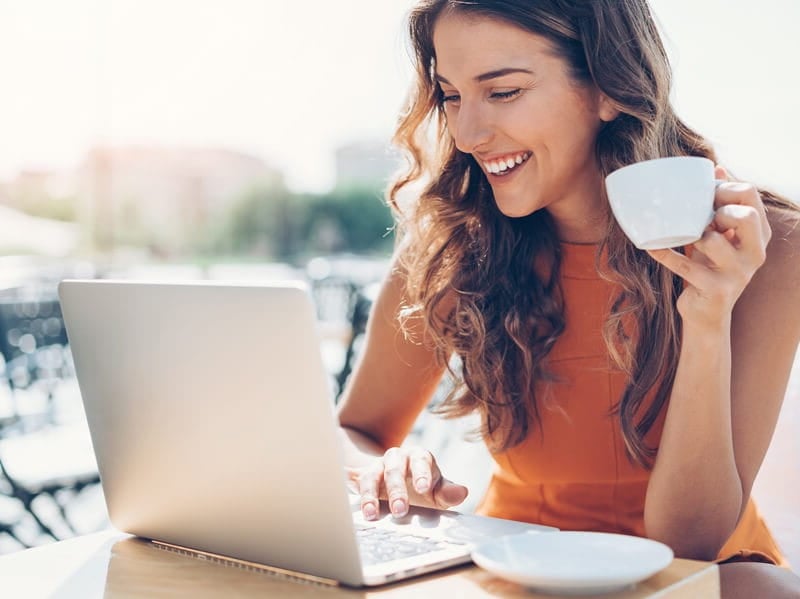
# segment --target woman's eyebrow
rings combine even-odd
[[[490,71],[476,76],[474,79],[477,82],[485,82],[485,81],[501,77],[506,75],[518,73],[533,74],[533,71],[523,68],[513,68],[509,67]],[[448,80],[439,74],[435,72],[435,79],[437,82],[444,83],[448,85],[452,85]]]

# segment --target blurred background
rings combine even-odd
[[[65,277],[264,280],[303,277],[339,299],[318,314],[333,332],[324,351],[336,386],[344,381],[374,286],[384,273],[393,242],[391,216],[381,196],[387,180],[402,162],[388,142],[411,75],[402,23],[411,0],[314,0],[298,3],[263,0],[0,0],[0,304],[5,383],[0,395],[0,553],[107,526],[54,291],[57,281]],[[685,121],[715,142],[721,161],[739,176],[800,200],[800,103],[796,79],[800,4],[795,0],[651,0],[675,68],[674,102]],[[800,539],[800,517],[787,518],[789,500],[799,505],[798,461],[788,464],[785,455],[797,455],[798,385],[793,383],[763,479],[783,480],[777,487],[762,483],[765,509],[769,506],[786,538]],[[465,456],[480,449],[454,442],[461,436],[437,431],[437,422],[424,422],[416,430],[431,445],[440,445],[458,475],[475,476]],[[64,457],[63,464],[52,464],[54,446]]]

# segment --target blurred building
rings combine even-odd
[[[98,147],[89,151],[77,168],[63,171],[27,170],[19,173],[13,180],[0,184],[0,203],[33,215],[77,221],[84,246],[105,251],[124,244],[162,246],[166,251],[177,250],[193,236],[197,236],[250,190],[283,186],[283,174],[258,158],[241,152],[214,148],[189,148],[154,146],[123,146],[119,147]],[[59,227],[74,241],[76,227]],[[58,247],[66,246],[65,235],[47,235],[63,241]],[[15,246],[21,246],[19,234],[12,239]],[[27,219],[25,223],[43,225],[42,221]]]
[[[258,158],[241,152],[209,148],[185,148],[150,146],[92,148],[79,170],[78,177],[81,197],[88,198],[86,219],[93,224],[95,241],[102,247],[112,245],[128,227],[135,227],[156,238],[176,240],[188,232],[199,230],[223,212],[244,193],[256,187],[270,187],[282,185],[282,173]]]

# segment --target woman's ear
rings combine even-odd
[[[612,101],[604,94],[600,93],[599,95],[598,112],[599,117],[602,121],[607,122],[613,121],[619,116],[620,112],[614,105]]]

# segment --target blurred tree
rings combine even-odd
[[[296,253],[301,243],[300,231],[308,203],[305,196],[292,193],[283,187],[271,187],[267,188],[254,188],[243,194],[239,200],[235,201],[225,216],[220,220],[211,224],[211,229],[196,243],[204,253],[221,253],[229,255],[249,255],[277,259],[283,259]]]
[[[371,252],[391,249],[392,237],[390,233],[393,223],[392,217],[380,190],[368,187],[348,187],[336,189],[331,193],[316,197],[312,204],[305,232],[310,243],[326,241],[319,237],[320,223],[324,223],[329,227],[336,227],[338,235],[338,247],[325,247],[321,244],[314,249],[327,252],[336,251]]]
[[[32,216],[68,222],[75,222],[77,219],[77,198],[73,197],[54,197],[41,193],[24,193],[9,199],[8,205]]]
[[[235,202],[225,217],[197,236],[194,247],[205,254],[218,254],[255,257],[293,261],[311,255],[346,251],[360,253],[389,252],[392,245],[392,217],[378,189],[363,187],[340,188],[324,195],[295,194],[283,187],[253,188]]]
[[[163,242],[161,238],[165,236],[146,226],[142,221],[140,207],[135,198],[127,197],[120,201],[114,221],[114,243],[125,246],[140,247],[149,247]]]

